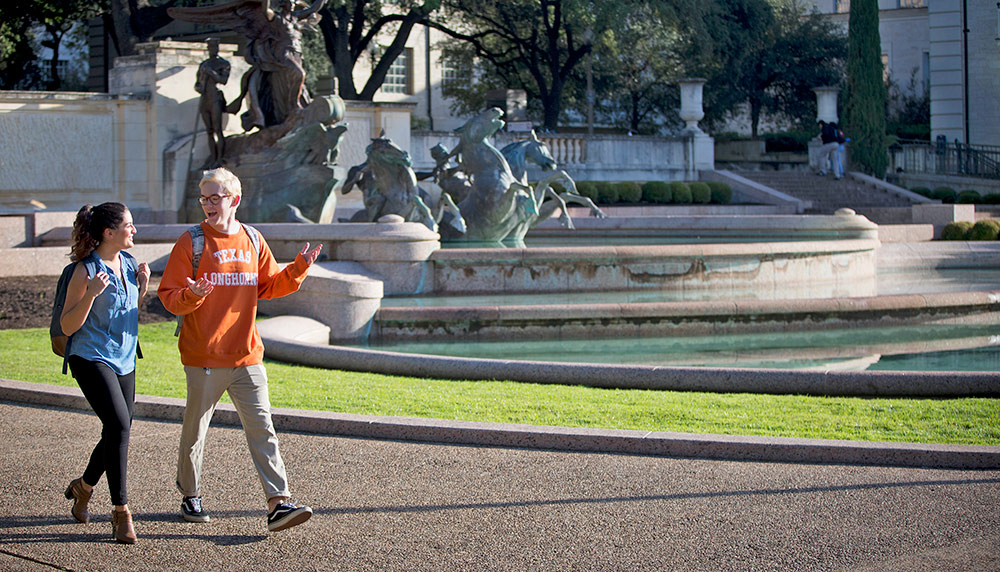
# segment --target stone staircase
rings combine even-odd
[[[910,199],[876,187],[863,181],[852,179],[849,174],[837,181],[830,175],[822,177],[810,172],[798,171],[739,171],[738,175],[804,201],[811,201],[812,207],[806,210],[806,214],[831,214],[840,208],[851,208],[860,214],[879,213],[879,218],[893,218],[890,213],[895,209],[908,209],[913,203]],[[885,220],[874,222],[891,223],[897,221]]]

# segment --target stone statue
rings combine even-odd
[[[506,124],[501,118],[503,112],[498,108],[491,108],[472,118],[456,131],[459,135],[459,142],[449,153],[438,160],[438,164],[447,167],[447,161],[453,157],[459,157],[458,169],[463,172],[472,185],[466,197],[457,204],[467,224],[467,232],[462,235],[450,232],[445,228],[441,229],[442,238],[492,242],[504,240],[519,226],[524,218],[538,213],[537,206],[531,187],[521,182],[514,176],[506,159],[488,140]]]
[[[554,159],[548,146],[537,137],[536,133],[532,130],[530,139],[517,141],[502,148],[501,152],[507,160],[513,174],[523,185],[528,185],[527,162],[536,164],[548,173],[534,186],[532,192],[535,203],[538,207],[536,214],[525,213],[517,228],[507,236],[513,239],[523,239],[528,230],[539,223],[552,217],[559,208],[559,221],[568,228],[574,228],[567,210],[567,203],[575,203],[589,207],[591,215],[598,218],[606,218],[606,214],[594,204],[592,200],[577,193],[575,182],[564,170],[557,168],[557,163]],[[550,185],[560,180],[569,189],[558,193]]]
[[[293,217],[297,221],[309,220],[321,223],[333,222],[337,196],[334,188],[339,179],[335,165],[339,144],[348,128],[339,122],[343,117],[343,102],[337,96],[324,96],[313,100],[303,114],[302,124],[264,148],[244,148],[232,169],[242,180],[244,200],[240,208],[247,210],[240,219],[249,222],[285,222],[289,216],[288,204],[299,208],[301,216]],[[230,135],[233,150],[238,150],[244,139],[257,134]],[[270,128],[264,131],[269,132],[277,128]]]
[[[223,132],[223,115],[226,111],[226,105],[225,96],[217,85],[225,85],[228,81],[231,68],[230,63],[219,56],[219,38],[207,38],[209,58],[199,65],[195,86],[195,90],[200,94],[199,105],[199,113],[204,123],[208,140],[211,156],[205,168],[215,168],[221,166],[225,151],[225,138]]]
[[[466,229],[464,220],[458,208],[448,194],[443,191],[433,209],[427,205],[431,195],[417,186],[417,179],[408,153],[397,146],[382,133],[378,138],[374,138],[366,149],[367,158],[365,162],[350,169],[342,190],[345,195],[356,186],[361,190],[365,209],[356,213],[350,222],[375,222],[387,214],[400,215],[406,221],[420,222],[439,233],[439,223],[444,222],[454,233],[463,234]]]
[[[451,165],[451,159],[447,148],[440,143],[430,148],[430,154],[437,164],[432,171],[416,173],[418,181],[432,179],[444,193],[447,193],[456,203],[464,200],[472,189],[472,183],[458,167]]]
[[[168,10],[169,15],[180,21],[210,24],[236,30],[248,38],[246,58],[251,67],[241,79],[241,95],[229,105],[227,111],[237,113],[246,97],[248,110],[240,117],[244,131],[282,124],[306,107],[310,100],[304,88],[305,73],[302,62],[301,33],[302,29],[319,21],[316,13],[326,0],[315,0],[309,8],[302,10],[293,10],[291,0],[280,0],[278,11],[272,11],[264,0],[237,0],[217,6],[183,8],[175,7]]]

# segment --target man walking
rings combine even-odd
[[[296,291],[320,253],[322,244],[309,251],[308,242],[292,263],[280,270],[266,243],[256,230],[237,221],[235,213],[241,201],[241,183],[234,174],[222,167],[203,173],[200,200],[206,219],[179,237],[170,255],[157,293],[167,310],[181,317],[178,345],[187,380],[187,398],[180,442],[176,484],[182,495],[181,517],[190,522],[209,522],[209,515],[202,505],[200,482],[205,437],[216,406],[223,393],[227,391],[240,417],[252,458],[267,499],[269,531],[278,531],[303,523],[312,516],[311,508],[291,503],[285,470],[271,418],[266,371],[262,363],[263,346],[255,325],[257,300],[284,296]]]

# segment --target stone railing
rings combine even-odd
[[[694,180],[698,170],[711,169],[714,163],[713,146],[700,144],[697,136],[686,135],[670,138],[618,135],[540,134],[539,138],[548,146],[557,164],[577,180],[609,181]],[[436,165],[428,150],[439,143],[451,150],[458,142],[458,136],[450,132],[431,132],[424,131],[410,133],[410,152],[415,171],[428,171]],[[501,132],[490,142],[499,149],[510,143],[530,137],[527,133]],[[537,168],[529,167],[529,178],[536,179],[542,174]]]

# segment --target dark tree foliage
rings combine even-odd
[[[716,0],[708,5],[708,11],[705,16],[706,34],[700,46],[696,43],[684,56],[693,74],[707,79],[704,89],[705,124],[711,124],[722,120],[732,111],[749,100],[747,77],[754,66],[752,62],[753,55],[761,53],[766,45],[766,31],[775,25],[774,14],[767,0]],[[700,47],[703,51],[707,45],[709,53],[693,51]]]
[[[851,159],[863,172],[883,179],[888,165],[886,146],[886,86],[884,82],[879,29],[879,16],[877,0],[854,0],[851,4],[849,19],[849,53],[847,65],[847,78],[848,82],[846,119],[847,131],[851,137]]]
[[[817,13],[806,12],[800,3],[794,0],[716,0],[707,18],[714,58],[690,58],[695,62],[702,62],[698,72],[709,80],[705,87],[706,124],[716,122],[747,104],[751,121],[751,133],[756,138],[762,113],[778,115],[801,125],[815,117],[815,96],[811,89],[819,86],[839,84],[843,71],[843,63],[847,54],[845,38],[830,22]]]
[[[698,15],[701,4],[692,5],[679,2],[644,2],[619,6],[619,10],[605,34],[597,38],[594,46],[593,81],[596,95],[595,114],[598,122],[641,134],[663,133],[681,125],[676,113],[679,103],[678,79],[684,76],[686,62],[680,57],[699,36],[698,29],[701,19]],[[569,101],[580,113],[585,114],[586,97],[579,102]],[[585,76],[575,82],[577,86],[587,84]],[[572,94],[581,90],[577,87]]]
[[[553,131],[557,129],[563,106],[563,95],[574,70],[591,50],[594,37],[602,33],[608,22],[598,11],[611,7],[583,0],[443,0],[443,18],[429,24],[464,44],[451,47],[451,53],[462,52],[463,48],[485,68],[484,73],[498,87],[526,90],[529,98],[541,104],[543,129]]]
[[[31,23],[27,19],[18,17],[14,13],[13,5],[3,3],[0,7],[0,88],[5,90],[24,89],[40,84],[41,76],[35,62],[35,54],[31,44],[32,34],[30,29]]]
[[[100,0],[22,0],[16,8],[6,3],[0,10],[0,54],[4,63],[0,69],[4,86],[28,89],[60,90],[62,79],[58,71],[59,55],[66,35],[76,26],[81,25],[88,19],[99,14],[102,8]],[[44,70],[37,68],[35,63],[39,58],[32,43],[50,50],[51,55]],[[17,70],[14,66],[23,67]]]
[[[428,0],[421,2],[370,0],[331,0],[320,11],[321,17],[320,26],[327,55],[332,63],[339,88],[339,94],[343,99],[371,101],[383,83],[390,67],[403,50],[414,25],[422,22],[440,6],[440,0]],[[369,78],[360,91],[355,87],[353,71],[363,55],[375,60]],[[390,32],[395,35],[387,47],[376,50],[369,49],[377,47],[376,38]],[[392,4],[392,12],[384,12],[383,7]]]
[[[110,20],[113,30],[111,38],[117,53],[124,56],[135,55],[137,44],[151,41],[155,32],[173,21],[167,13],[167,9],[178,4],[178,0],[162,0],[153,5],[147,0],[100,0],[105,9],[105,21]]]

